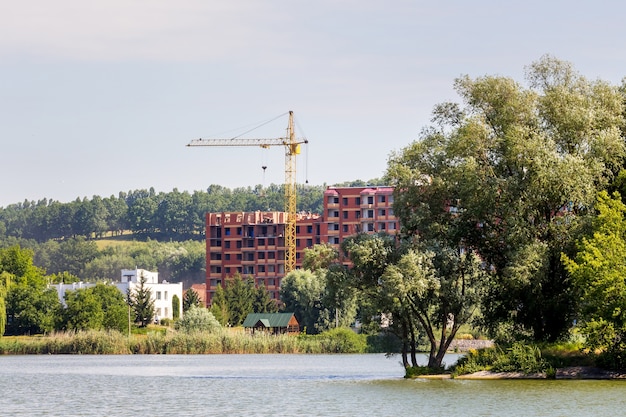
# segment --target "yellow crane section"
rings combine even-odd
[[[297,198],[296,181],[296,157],[300,152],[300,145],[308,143],[307,139],[297,140],[295,136],[293,112],[289,110],[289,119],[286,137],[278,138],[252,139],[241,139],[237,138],[229,139],[194,139],[186,146],[259,146],[263,148],[268,148],[272,146],[284,146],[285,150],[285,182],[284,186],[285,200],[285,205],[284,210],[287,214],[287,220],[285,234],[285,274],[295,269],[296,261],[296,202]]]

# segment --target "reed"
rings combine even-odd
[[[259,354],[282,353],[288,354],[303,353],[321,354],[328,353],[353,353],[372,352],[365,336],[355,334],[348,330],[335,330],[318,335],[306,335],[292,336],[261,333],[251,334],[230,329],[221,329],[214,332],[179,332],[169,329],[165,331],[149,331],[145,334],[128,336],[116,331],[85,331],[54,333],[49,335],[24,337],[0,337],[0,354],[175,354]]]

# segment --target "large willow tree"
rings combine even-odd
[[[527,68],[528,88],[509,78],[497,76],[463,77],[456,80],[455,88],[463,103],[444,103],[435,107],[432,127],[425,129],[419,139],[389,159],[387,177],[395,189],[394,212],[400,219],[405,235],[419,235],[423,240],[436,239],[451,247],[462,247],[478,253],[492,273],[484,313],[485,323],[496,333],[522,335],[540,340],[555,340],[569,327],[576,305],[569,279],[561,260],[561,252],[571,253],[585,216],[593,205],[598,191],[606,186],[621,165],[624,154],[624,143],[621,132],[624,126],[624,98],[616,87],[602,81],[591,81],[576,73],[570,64],[545,56]]]

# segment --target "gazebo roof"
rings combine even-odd
[[[260,321],[266,328],[283,327],[288,327],[290,321],[294,314],[292,313],[250,313],[246,318],[243,323],[243,327],[256,327]]]

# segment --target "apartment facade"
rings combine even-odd
[[[264,286],[274,300],[279,300],[280,283],[285,274],[285,240],[284,236],[287,217],[285,212],[223,212],[206,214],[206,305],[210,306],[216,290],[236,274],[244,278],[252,277],[257,286]],[[392,234],[398,231],[398,222],[393,213],[393,187],[328,187],[324,194],[324,208],[322,214],[298,213],[296,221],[296,268],[301,268],[304,249],[323,243],[328,243],[338,248],[344,238],[360,232],[375,233],[383,231]]]

